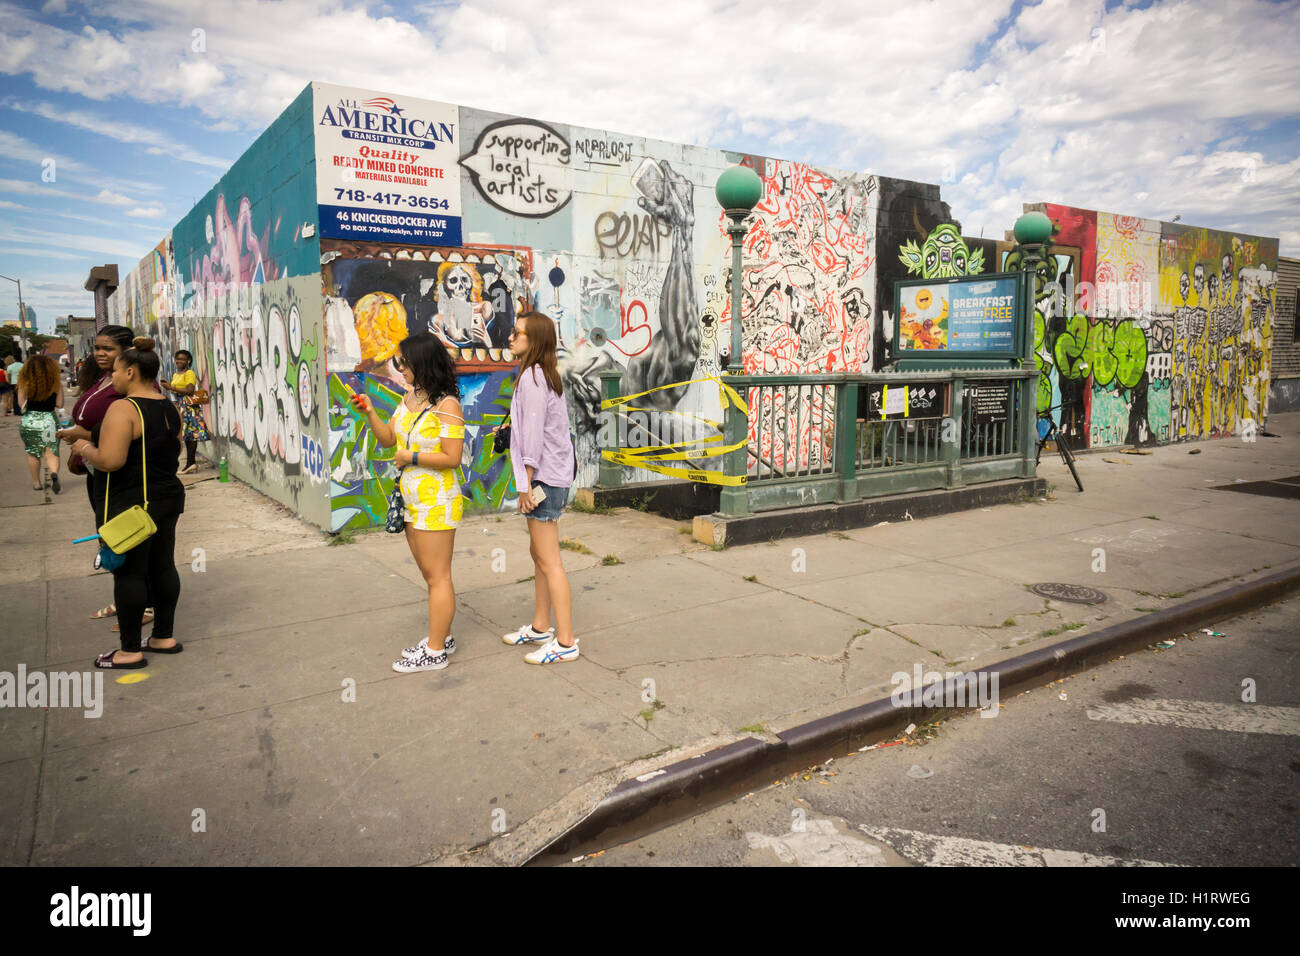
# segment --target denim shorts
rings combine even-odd
[[[546,491],[546,499],[531,512],[526,515],[527,518],[543,521],[558,521],[566,504],[569,488],[549,485],[542,482],[533,483]]]

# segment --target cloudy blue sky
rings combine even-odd
[[[1300,3],[1257,0],[991,0],[659,2],[496,0],[390,3],[361,0],[94,0],[0,1],[0,273],[19,278],[44,330],[60,315],[92,311],[82,284],[91,266],[115,261],[128,271],[192,205],[308,82],[321,80],[576,124],[943,184],[943,194],[968,235],[1001,235],[1027,201],[1050,201],[1281,237],[1283,255],[1300,256]],[[15,286],[0,281],[0,322],[17,318]]]

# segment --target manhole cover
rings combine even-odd
[[[1103,603],[1107,600],[1107,596],[1099,590],[1083,586],[1070,584],[1049,582],[1030,585],[1030,590],[1034,593],[1053,600],[1084,604],[1098,604]]]

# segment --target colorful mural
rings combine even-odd
[[[348,388],[368,393],[383,414],[396,406],[403,385],[391,362],[403,337],[425,331],[438,335],[456,357],[468,427],[461,479],[472,510],[508,509],[516,494],[505,459],[492,454],[486,435],[508,410],[514,365],[508,334],[520,312],[537,308],[554,319],[578,460],[577,487],[597,480],[601,372],[619,370],[623,395],[643,392],[632,441],[661,446],[699,437],[700,424],[722,418],[715,378],[727,367],[731,328],[730,243],[713,191],[720,172],[739,162],[756,170],[764,188],[743,244],[743,367],[753,374],[819,374],[877,369],[891,361],[893,282],[1016,270],[1018,257],[1009,241],[964,237],[937,185],[848,172],[356,90],[322,89],[321,118],[333,139],[323,153],[309,86],[136,268],[109,301],[112,320],[155,334],[168,364],[176,347],[192,350],[201,382],[212,393],[210,457],[227,456],[233,474],[329,530],[381,522],[393,478],[391,461],[344,403]],[[1041,266],[1034,329],[1039,409],[1078,445],[1145,444],[1229,433],[1266,412],[1277,242],[1058,205],[1041,205],[1057,227]],[[752,408],[750,470],[816,467],[824,458],[825,425],[835,410],[807,389],[788,401],[769,390]],[[420,160],[401,139],[426,131]],[[663,476],[626,468],[627,480],[660,480]],[[316,237],[327,202],[331,238]]]

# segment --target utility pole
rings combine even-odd
[[[19,319],[21,361],[25,362],[27,357],[26,319],[27,315],[23,301],[21,291],[21,283],[18,279],[6,276],[0,275],[0,278],[16,282],[18,289]]]

